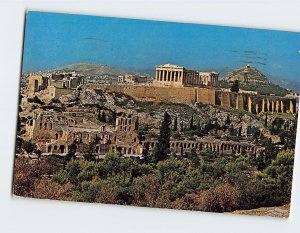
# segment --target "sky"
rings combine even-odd
[[[52,69],[75,63],[81,63],[104,64],[127,70],[137,71],[154,70],[156,65],[168,63],[180,65],[188,69],[196,69],[206,71],[211,70],[221,72],[236,69],[249,64],[259,69],[268,76],[280,77],[291,80],[300,80],[300,33],[269,30],[247,29],[241,28],[182,23],[177,23],[92,16],[35,12],[28,12],[26,18],[23,58],[23,71],[35,71]]]

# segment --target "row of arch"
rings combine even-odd
[[[263,152],[264,148],[262,147],[250,144],[243,143],[221,142],[206,142],[184,141],[171,141],[170,144],[170,148],[171,152],[178,153],[179,153],[183,150],[185,152],[191,151],[194,147],[197,151],[208,151],[231,154],[232,153],[239,154],[243,154],[243,153],[256,155],[259,154],[259,155]],[[147,143],[149,143],[149,150],[153,150],[157,142],[152,141]],[[146,141],[142,144],[145,146]]]

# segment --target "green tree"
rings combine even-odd
[[[184,125],[183,121],[181,121],[180,130],[180,132],[184,132]]]
[[[174,120],[173,131],[177,131],[178,129],[178,125],[177,118],[176,116]]]
[[[228,115],[225,121],[225,125],[228,126],[232,123],[231,122],[229,115]]]
[[[148,163],[149,161],[149,142],[145,142],[142,154],[143,157],[145,162]]]
[[[191,130],[194,129],[194,117],[192,114],[190,121],[190,128]]]
[[[233,125],[230,125],[229,130],[229,135],[231,136],[235,136],[235,128],[234,130]]]
[[[22,144],[22,148],[29,154],[33,153],[37,148],[37,146],[33,143],[30,141],[24,141]]]
[[[102,112],[99,117],[99,121],[102,122],[104,122],[105,124],[106,120],[106,116],[105,111],[102,111]]]
[[[35,96],[33,98],[29,98],[28,101],[28,102],[35,103],[42,105],[45,104],[44,102],[39,99],[39,97]]]
[[[200,161],[195,148],[192,148],[191,153],[190,151],[189,157],[195,167],[198,166]]]
[[[265,119],[264,126],[267,127],[268,125],[268,113],[266,111],[265,115]]]
[[[296,138],[297,130],[297,126],[298,112],[292,122],[292,126],[291,124],[290,129],[288,129],[285,137],[283,139],[282,137],[280,138],[284,141],[284,145],[285,149],[293,149],[295,148]]]
[[[76,158],[76,152],[77,146],[75,142],[73,142],[68,148],[68,152],[65,157],[66,162],[67,161],[71,161],[69,160],[74,159]]]
[[[116,112],[114,111],[112,111],[111,116],[109,119],[109,123],[115,124],[116,120]]]
[[[139,119],[138,116],[135,122],[135,130],[138,130],[139,128]]]
[[[93,141],[89,143],[89,148],[87,152],[87,153],[84,154],[84,158],[88,161],[95,161],[96,153],[96,143],[97,142]]]
[[[295,151],[293,149],[291,150],[283,150],[278,153],[275,159],[273,159],[271,163],[265,170],[265,172],[273,178],[280,179],[283,183],[290,182],[292,179],[293,174],[294,158]]]
[[[161,125],[160,129],[160,133],[158,138],[158,142],[154,150],[154,157],[156,161],[164,160],[164,159],[168,158],[168,156],[170,152],[170,131],[171,119],[170,115],[166,112],[164,114],[164,118]]]
[[[263,156],[259,156],[255,158],[254,159],[254,165],[257,166],[258,170],[262,170],[264,169],[271,163],[272,159],[274,159],[276,155],[278,150],[277,150],[272,141],[271,138],[266,138],[262,140],[262,146],[266,147],[265,148],[265,153]]]
[[[230,92],[239,92],[239,81],[237,80],[235,80],[232,85],[230,90],[232,91]]]

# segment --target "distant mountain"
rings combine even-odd
[[[300,93],[300,80],[293,80],[287,79],[280,77],[276,77],[272,76],[271,78],[270,76],[270,80],[275,83],[279,85],[284,88],[286,88],[295,92]]]
[[[77,64],[73,64],[51,70],[51,71],[58,72],[71,72],[75,71],[77,73],[82,74],[86,76],[114,76],[116,77],[120,75],[131,74],[139,74],[136,72],[128,71],[124,70],[114,67],[106,65],[100,64],[90,64],[81,63]]]
[[[260,94],[267,95],[274,94],[278,96],[285,96],[288,92],[288,90],[270,81],[261,71],[254,67],[249,65],[246,65],[246,66],[228,73],[224,76],[222,80],[218,83],[219,87],[229,88],[236,79],[237,81],[238,79],[240,88],[245,90],[256,91]]]

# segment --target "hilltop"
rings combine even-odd
[[[103,64],[93,64],[79,63],[77,64],[72,64],[52,70],[52,71],[61,72],[71,72],[75,71],[77,73],[82,74],[86,76],[106,76],[104,75],[111,76],[116,76],[128,74],[139,74],[136,72],[128,71],[114,67]]]
[[[125,70],[111,66],[103,64],[94,64],[78,63],[76,64],[72,64],[62,67],[51,70],[48,72],[76,72],[76,73],[84,75],[87,79],[87,80],[91,82],[108,83],[113,83],[117,82],[117,80],[118,76],[123,75],[144,75],[148,77],[151,77],[151,75],[144,73],[132,71]]]
[[[229,73],[223,77],[224,80],[228,82],[232,82],[236,80],[238,80],[240,84],[244,84],[242,85],[249,84],[254,84],[254,85],[258,84],[262,85],[266,85],[270,84],[270,82],[266,76],[260,71],[256,68],[249,65],[247,65],[237,70],[235,70]]]
[[[237,80],[239,81],[239,85],[241,89],[253,91],[257,91],[259,95],[260,94],[267,95],[274,94],[280,96],[284,96],[288,93],[287,89],[284,88],[270,81],[261,71],[256,68],[249,65],[246,65],[246,66],[228,73],[219,81],[218,86],[220,87],[227,88],[231,87],[232,83]]]

